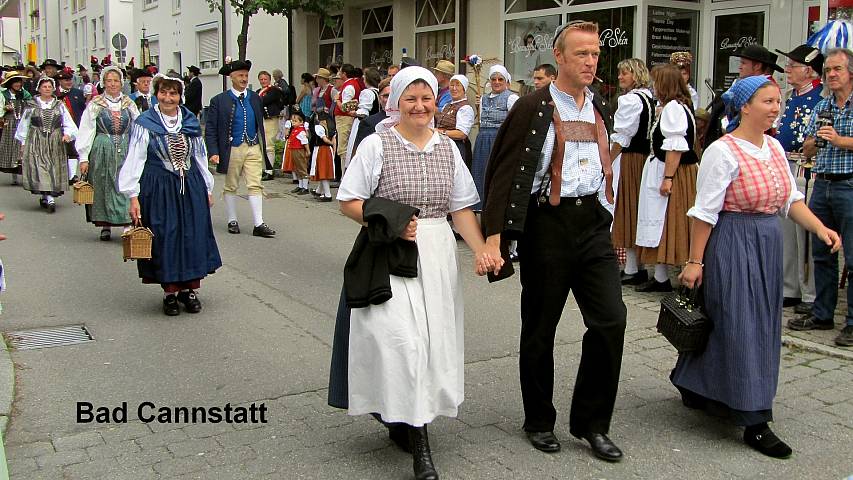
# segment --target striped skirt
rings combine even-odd
[[[485,202],[484,193],[484,187],[486,170],[493,145],[497,136],[498,128],[481,128],[477,136],[473,152],[472,167],[472,175],[481,201],[471,208],[476,211],[480,211]]]
[[[714,326],[705,351],[698,354],[689,353],[680,355],[671,376],[674,385],[705,398],[722,403],[741,417],[747,412],[770,411],[777,390],[781,345],[782,296],[782,238],[780,220],[776,215],[722,212],[705,249],[703,283],[706,311]]]

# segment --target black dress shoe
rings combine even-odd
[[[163,310],[165,315],[170,316],[176,316],[180,314],[180,310],[178,300],[176,294],[169,294],[164,297],[163,302]]]
[[[416,480],[438,480],[439,476],[432,461],[426,425],[419,427],[410,426],[408,430],[413,460],[413,468]]]
[[[99,238],[101,241],[110,241],[111,237],[111,230],[107,229],[106,231],[102,229],[100,233]]]
[[[276,232],[270,228],[267,224],[263,223],[254,227],[253,232],[253,236],[258,236],[266,238],[271,238],[275,236]]]
[[[634,291],[646,293],[651,292],[662,292],[664,293],[673,291],[671,284],[669,280],[663,282],[659,282],[653,278],[645,283],[636,287]]]
[[[332,202],[333,200],[333,198],[331,197],[327,197],[323,196],[325,197],[319,197],[317,200],[320,202]]]
[[[49,202],[47,206],[47,212],[50,214],[55,213],[56,209],[56,204],[52,202]]]
[[[302,187],[297,187],[290,191],[290,193],[298,194],[303,190]]]
[[[311,190],[311,192],[312,196],[317,197],[321,197],[321,193],[320,193],[316,190]]]
[[[240,229],[237,221],[230,221],[232,222],[228,222],[228,227],[227,225],[228,233],[231,234],[238,234],[240,233]]]
[[[584,440],[588,441],[595,456],[603,460],[611,462],[619,462],[623,457],[623,453],[605,434],[597,433],[591,433],[581,436]]]
[[[784,297],[783,300],[783,308],[792,307],[799,305],[801,302],[801,298],[793,297]]]
[[[305,195],[310,193],[309,189],[303,188],[296,194],[299,195]]]
[[[261,177],[261,181],[269,181],[274,179],[274,174],[266,172],[264,172]]]
[[[765,455],[775,458],[786,458],[790,457],[792,453],[792,449],[775,435],[766,423],[762,425],[747,427],[744,432],[744,442],[754,449]]]
[[[527,437],[533,447],[543,452],[552,453],[560,451],[561,445],[553,432],[526,432]]]
[[[641,269],[636,273],[632,274],[628,274],[623,272],[621,276],[621,285],[641,285],[648,282],[648,270]]]
[[[813,302],[802,302],[795,306],[794,311],[795,314],[806,315],[812,313],[813,306]]]
[[[47,208],[48,204],[47,200],[44,198],[40,198],[39,200],[39,204],[41,208]]]
[[[834,329],[834,321],[832,320],[825,322],[820,320],[811,313],[807,315],[789,320],[787,325],[789,329],[797,331],[818,330],[830,330]]]
[[[191,290],[187,291],[182,291],[177,294],[177,299],[185,308],[188,313],[199,313],[202,309],[202,305],[195,291]]]

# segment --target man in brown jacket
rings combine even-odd
[[[589,89],[595,76],[600,49],[597,24],[575,20],[557,29],[553,51],[560,70],[556,82],[522,98],[513,107],[497,135],[486,174],[483,226],[492,255],[501,254],[506,261],[500,272],[489,278],[494,281],[511,276],[513,268],[508,259],[508,242],[517,238],[519,245],[522,293],[521,304],[520,376],[525,415],[524,429],[533,447],[546,452],[560,451],[560,443],[553,433],[557,413],[553,405],[554,343],[556,329],[569,293],[573,292],[588,330],[583,337],[582,354],[574,391],[569,422],[571,435],[588,441],[596,457],[609,461],[621,461],[622,451],[607,437],[618,387],[627,311],[622,301],[619,270],[609,234],[613,216],[604,205],[613,203],[612,174],[608,151],[609,113],[604,101]]]

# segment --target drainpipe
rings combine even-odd
[[[227,14],[226,10],[227,6],[227,0],[222,0],[221,7],[221,32],[222,66],[226,65],[225,64],[225,59],[227,55],[227,27],[226,29]],[[226,77],[222,75],[222,91],[227,91]]]
[[[459,44],[457,48],[457,55],[460,61],[467,52],[468,28],[468,12],[469,0],[458,0],[459,16],[458,22],[459,28]],[[462,75],[466,75],[467,71],[467,62],[460,62],[459,67],[459,73]]]

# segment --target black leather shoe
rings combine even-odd
[[[416,480],[438,480],[439,476],[432,461],[426,425],[422,427],[409,427],[408,431],[413,459],[413,469]]]
[[[321,193],[320,193],[316,190],[311,190],[310,193],[315,197],[321,197]]]
[[[176,294],[170,294],[165,296],[163,300],[163,310],[166,316],[176,316],[180,314],[180,310],[178,300]]]
[[[44,198],[40,198],[39,201],[40,207],[46,209],[48,205],[48,201]]]
[[[69,185],[72,186],[77,182],[79,181],[79,177],[76,175],[69,179]]]
[[[299,195],[305,195],[310,193],[309,189],[303,188],[296,194]]]
[[[816,330],[830,330],[834,329],[834,321],[825,322],[818,319],[812,314],[809,314],[802,317],[795,318],[790,320],[787,325],[789,329],[797,331]]]
[[[641,285],[648,282],[648,270],[641,269],[636,273],[632,274],[622,273],[621,278],[621,285]]]
[[[274,174],[266,172],[264,172],[261,177],[261,180],[264,181],[269,181],[274,179]]]
[[[636,287],[634,291],[646,293],[651,292],[661,292],[665,293],[673,291],[671,284],[669,280],[662,282],[658,282],[653,278],[645,283]]]
[[[231,234],[238,234],[240,233],[240,229],[237,221],[230,221],[232,222],[228,222],[228,233]]]
[[[543,452],[552,453],[560,451],[561,445],[553,432],[526,432],[527,437],[533,447]]]
[[[107,229],[106,231],[102,229],[100,233],[99,238],[101,241],[110,241],[111,237],[111,230]]]
[[[317,200],[320,202],[332,202],[334,198],[330,197],[319,197]]]
[[[744,434],[744,442],[749,446],[763,454],[775,458],[786,458],[790,457],[792,453],[792,449],[775,435],[769,427],[765,424],[758,428],[746,427]]]
[[[48,203],[47,207],[47,212],[50,214],[55,213],[56,209],[56,204],[54,203]]]
[[[297,187],[290,191],[290,193],[298,194],[303,190],[302,187]]]
[[[271,238],[275,236],[276,232],[270,228],[267,224],[263,223],[254,227],[253,232],[253,236],[258,236],[266,238]]]
[[[603,460],[611,462],[619,462],[623,457],[623,453],[605,434],[597,433],[590,433],[581,437],[589,443],[595,456]]]
[[[794,307],[794,314],[807,315],[812,313],[813,306],[813,302],[802,302]]]
[[[185,308],[188,313],[199,313],[202,309],[202,305],[195,291],[191,290],[187,291],[182,291],[177,294],[177,299]]]

